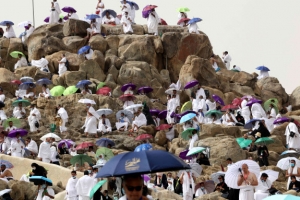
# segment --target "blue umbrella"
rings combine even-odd
[[[135,10],[139,10],[139,7],[137,3],[136,5],[136,3],[131,1],[127,1],[127,4],[128,2],[133,9],[133,6]]]
[[[148,143],[144,143],[146,144],[142,144],[136,147],[134,151],[136,152],[145,151],[152,149],[152,145]]]
[[[252,129],[253,128],[253,124],[251,123],[258,121],[262,121],[259,119],[253,119],[249,120],[249,121],[245,123],[244,128],[247,129]]]
[[[0,165],[5,165],[7,169],[8,168],[9,169],[15,167],[12,165],[13,164],[8,161],[4,160],[0,160]]]
[[[196,114],[194,113],[189,113],[181,117],[180,122],[180,123],[184,123],[184,122],[188,121],[196,116]]]
[[[76,88],[83,88],[86,86],[84,85],[88,85],[92,84],[92,82],[88,80],[83,80],[79,81],[76,85]]]
[[[91,20],[95,19],[100,18],[100,16],[96,14],[91,14],[89,15],[88,16],[87,14],[86,19]]]
[[[14,25],[15,24],[11,21],[6,20],[1,22],[0,23],[1,26],[6,26],[6,24]]]
[[[40,79],[35,83],[39,85],[44,85],[44,84],[48,85],[52,84],[52,81],[47,78],[44,78]]]
[[[114,19],[117,15],[117,14],[114,10],[108,9],[106,9],[106,11],[105,9],[101,15],[103,18],[106,14],[106,12],[110,12],[108,13],[114,17]]]
[[[171,171],[187,169],[190,169],[189,165],[185,163],[182,159],[168,152],[159,150],[153,150],[151,151],[131,152],[119,154],[108,161],[98,173],[96,178],[103,177],[116,177],[131,174],[143,174],[159,172]]]
[[[89,46],[85,46],[83,47],[78,50],[78,54],[80,55],[85,53],[89,50],[90,50],[91,47]]]
[[[256,68],[257,70],[264,71],[270,71],[269,68],[268,68],[264,66],[260,66]]]
[[[200,18],[193,18],[186,24],[191,24],[196,23],[202,21],[202,19]]]
[[[41,183],[48,182],[46,183],[50,186],[52,186],[52,181],[49,179],[45,177],[41,176],[31,176],[29,179],[30,182],[39,183],[43,182]]]
[[[22,83],[19,87],[19,89],[26,90],[29,88],[34,88],[36,85],[34,83],[30,82],[26,82]]]
[[[97,139],[96,144],[97,146],[106,147],[107,147],[109,143],[111,146],[115,146],[115,143],[109,139],[107,138],[102,138],[98,140]]]

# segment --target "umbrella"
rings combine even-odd
[[[13,126],[18,127],[16,128],[20,128],[21,127],[21,123],[20,119],[14,118],[9,118],[5,120],[3,125],[5,129],[9,126],[9,122],[13,122]]]
[[[195,174],[195,177],[199,177],[201,174],[203,169],[202,169],[201,165],[200,165],[197,163],[191,163],[189,164],[191,168],[191,172],[192,172],[194,176]]]
[[[189,140],[190,138],[191,135],[192,137],[192,133],[196,130],[197,132],[197,129],[193,128],[187,128],[186,130],[181,133],[181,137],[185,140]]]
[[[209,111],[204,115],[207,117],[211,118],[212,115],[216,115],[217,120],[218,119],[222,117],[223,113],[221,111],[215,110],[211,110]]]
[[[148,5],[142,9],[144,10],[142,11],[152,11],[150,10],[154,9],[158,7],[155,5]]]
[[[133,95],[131,94],[125,94],[121,96],[120,95],[119,99],[125,102],[126,101],[132,101],[137,98]]]
[[[96,111],[101,117],[104,113],[104,115],[109,115],[113,113],[114,112],[110,109],[100,109]]]
[[[164,110],[162,111],[158,114],[158,116],[160,119],[165,119],[167,116],[167,110]]]
[[[18,85],[20,85],[22,82],[19,80],[12,80],[11,83]]]
[[[86,15],[86,19],[88,20],[92,20],[95,19],[100,18],[100,16],[96,14],[89,14],[91,15]]]
[[[213,94],[212,97],[216,102],[223,106],[225,106],[225,104],[221,97],[220,97],[217,95]]]
[[[124,109],[127,110],[138,108],[143,107],[143,104],[135,104],[128,106]]]
[[[186,12],[190,11],[190,9],[186,7],[181,7],[176,10],[179,12]]]
[[[6,26],[6,24],[14,25],[15,24],[11,21],[5,20],[6,21],[1,21],[0,24],[2,26]]]
[[[273,104],[273,106],[276,111],[277,114],[278,112],[278,100],[276,98],[272,98],[270,99],[265,102],[264,103],[264,108],[267,112],[270,108],[270,104]]]
[[[208,180],[204,182],[204,188],[207,190],[208,194],[214,192],[215,189],[215,185],[213,180]],[[200,188],[201,183],[197,183],[199,184],[195,185],[195,191]]]
[[[109,13],[109,14],[113,16],[115,19],[117,17],[117,13],[113,10],[109,9],[104,10],[101,14],[102,18],[103,17],[105,16],[108,11]]]
[[[274,140],[268,137],[261,137],[263,138],[259,138],[259,139],[255,141],[255,144],[259,145],[263,145],[270,144],[274,143]]]
[[[49,23],[50,17],[46,17],[44,20],[44,22]]]
[[[99,148],[96,152],[96,156],[98,156],[98,158],[101,154],[103,155],[105,160],[107,161],[114,157],[114,155],[111,149],[104,147]]]
[[[0,161],[0,165],[5,165],[6,167],[6,168],[10,169],[14,167],[13,164],[6,160],[2,160],[2,158]]]
[[[23,21],[24,22],[20,22],[18,25],[19,27],[24,28],[24,27],[30,25],[28,24],[32,24],[32,22],[30,21]]]
[[[152,109],[151,108],[150,113],[152,116],[157,116],[161,111],[157,109]]]
[[[194,148],[190,149],[187,155],[187,156],[191,156],[192,155],[197,154],[204,151],[205,150],[207,149],[203,147],[192,147]]]
[[[202,21],[202,19],[200,18],[193,18],[186,24],[191,24],[196,23]]]
[[[187,154],[189,151],[190,150],[185,150],[179,153],[179,157],[184,160],[190,160],[194,158],[192,157],[197,155],[190,156],[187,156]]]
[[[160,130],[167,130],[171,128],[173,126],[169,124],[162,124],[160,125],[155,129]]]
[[[240,177],[241,173],[241,169],[243,164],[247,164],[248,166],[249,171],[253,173],[258,177],[260,173],[260,168],[258,164],[255,161],[251,160],[242,160],[235,163],[229,167],[225,175],[225,182],[227,185],[227,186],[235,189],[239,189],[240,188],[237,184],[238,178]]]
[[[260,172],[260,177],[262,173],[266,173],[268,176],[268,180],[270,180],[271,184],[278,179],[279,175],[279,172],[273,170],[267,169],[269,170],[265,170]]]
[[[91,198],[89,199],[92,199],[94,195],[102,185],[103,185],[108,181],[106,180],[102,180],[100,181],[91,189],[89,197]]]
[[[67,87],[63,93],[64,96],[66,96],[71,94],[75,94],[78,90],[79,89],[75,86],[71,86]]]
[[[94,104],[95,105],[96,104],[94,100],[88,99],[81,99],[77,102],[85,104]]]
[[[32,82],[35,80],[31,77],[25,77],[27,76],[20,78],[20,80],[22,83],[27,82]]]
[[[249,146],[252,142],[252,140],[250,139],[246,139],[242,137],[240,138],[236,138],[237,143],[238,143],[241,148],[245,148]]]
[[[19,89],[26,90],[30,88],[34,88],[35,86],[35,84],[31,82],[26,82],[22,83],[20,86],[19,84]]]
[[[256,68],[257,70],[264,71],[270,71],[269,68],[268,68],[264,66],[260,66]]]
[[[180,119],[180,123],[183,123],[192,119],[197,115],[193,113],[190,113],[185,115]]]
[[[149,134],[140,134],[142,135],[138,135],[135,139],[136,140],[145,140],[153,138],[153,136]]]
[[[31,176],[30,178],[29,176],[29,181],[34,183],[36,185],[41,185],[41,181],[43,183],[47,182],[48,185],[51,186],[53,185],[52,181],[50,179],[43,176]]]
[[[140,176],[144,177],[143,178],[145,182],[147,182],[151,180],[151,178],[147,175],[145,174]]]
[[[224,177],[225,176],[225,172],[221,171],[218,171],[218,172],[211,174],[211,178],[215,183],[219,183],[219,178],[218,180],[219,176],[223,176]]]
[[[289,122],[290,119],[286,117],[282,117],[277,119],[272,123],[275,124],[281,124],[287,122]]]
[[[81,143],[76,146],[76,150],[84,149],[94,145],[94,143],[92,142],[85,142]]]
[[[117,120],[119,120],[121,117],[121,113],[125,113],[124,114],[131,122],[133,120],[134,116],[135,115],[131,114],[133,113],[127,110],[121,110],[117,112],[116,115]]]
[[[278,195],[274,195],[264,198],[264,200],[300,200],[300,197],[294,196],[295,195],[290,195],[276,194]]]
[[[96,93],[96,94],[103,95],[107,96],[111,91],[112,90],[108,87],[103,87],[99,89],[98,89]]]
[[[58,144],[58,148],[61,148],[64,143],[66,147],[69,148],[75,144],[75,142],[69,139],[63,139],[65,140],[61,140]]]
[[[45,85],[43,84],[48,85],[52,84],[52,81],[47,78],[41,78],[43,79],[39,79],[36,83],[38,85]]]
[[[192,110],[192,102],[190,101],[188,101],[184,103],[181,108],[181,113],[188,110]]]
[[[250,95],[246,95],[241,98],[242,100],[246,99],[250,99],[254,98]]]
[[[93,161],[89,156],[82,154],[77,155],[74,156],[70,159],[70,163],[74,166],[77,164],[75,163],[79,163],[80,166],[83,166],[85,162],[89,163],[89,164],[93,163]]]
[[[263,102],[260,100],[256,99],[252,98],[254,99],[249,100],[247,104],[245,105],[248,106],[252,106],[252,104],[257,103],[261,104]]]
[[[114,146],[115,146],[115,143],[111,140],[107,138],[102,138],[98,140],[97,139],[96,144],[97,146],[106,147],[109,145]]]
[[[239,107],[231,104],[227,104],[229,105],[223,106],[221,110],[224,111],[228,110],[229,109],[234,110],[239,109]]]
[[[237,98],[233,99],[233,100],[231,104],[235,106],[241,106],[241,104],[243,100],[240,98]]]
[[[199,84],[199,81],[195,80],[188,82],[184,87],[184,89],[188,89],[193,87]]]
[[[66,12],[67,13],[72,13],[70,12],[75,13],[78,12],[72,7],[67,6],[63,8],[62,7],[62,11]]]
[[[44,140],[45,142],[46,138],[54,138],[56,142],[57,141],[60,141],[61,139],[59,136],[53,133],[49,133],[45,135],[40,138],[43,142]]]
[[[191,20],[189,19],[191,18],[181,18],[177,23],[177,25],[179,25],[183,22],[186,23]]]
[[[296,159],[298,158],[292,157],[286,157],[284,158],[283,158],[278,161],[276,166],[283,170],[285,170],[289,169],[290,165],[290,160],[295,160],[297,168],[298,167],[300,167],[300,160]]]
[[[22,107],[26,107],[32,104],[27,100],[21,99],[19,100],[17,100],[12,103],[13,108],[14,107],[18,107],[20,102],[21,104],[22,102]]]
[[[78,54],[80,55],[85,53],[90,50],[91,47],[89,46],[84,46],[78,50]]]
[[[249,121],[245,123],[244,128],[247,129],[252,129],[254,125],[253,126],[253,122],[262,121],[259,119],[253,119],[249,120]]]
[[[100,82],[97,86],[96,90],[97,90],[105,86],[107,84],[104,82]]]
[[[159,172],[172,171],[186,169],[190,169],[190,166],[188,165],[176,156],[168,152],[159,150],[154,150],[150,151],[132,152],[124,153],[120,154],[114,157],[104,165],[102,169],[97,174],[96,178],[101,177],[108,177],[112,176],[116,177],[129,174],[143,174]],[[163,161],[158,163],[159,160]]]
[[[22,52],[18,51],[14,51],[10,53],[10,56],[14,58],[19,58],[19,55],[25,56],[24,55]]]
[[[65,87],[58,85],[60,86],[57,86],[53,87],[50,91],[51,96],[61,96],[65,90]]]
[[[15,129],[17,130],[13,130],[9,132],[8,137],[12,138],[17,137],[18,134],[21,138],[22,137],[28,134],[28,131],[27,131],[23,129]]]
[[[79,81],[76,85],[76,87],[81,89],[85,88],[86,85],[88,85],[92,84],[92,82],[88,80],[83,80]]]
[[[131,83],[127,83],[129,84],[125,84],[121,87],[121,91],[124,92],[130,87],[131,87],[133,91],[136,87],[137,86]]]
[[[153,91],[154,90],[150,87],[144,86],[146,87],[140,87],[137,92],[138,94],[143,93],[149,93]]]
[[[148,143],[143,144],[139,145],[135,148],[134,152],[147,151],[152,149],[152,145]]]
[[[293,150],[289,150],[282,152],[280,156],[278,157],[282,158],[291,157],[299,158],[300,155],[297,151]]]

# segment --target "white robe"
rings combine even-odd
[[[23,55],[17,62],[14,66],[14,68],[15,70],[20,67],[24,67],[29,65],[28,64],[26,59]]]
[[[269,75],[268,71],[260,71],[260,74],[257,78],[258,80],[266,77],[269,77]]]
[[[33,66],[34,66],[40,69],[40,71],[44,71],[44,69],[48,70],[49,73],[50,71],[48,67],[48,63],[49,64],[48,60],[44,58],[39,59],[41,60],[31,60],[32,67]]]
[[[68,122],[68,117],[69,119],[67,112],[64,108],[61,107],[58,111],[59,112],[57,112],[59,116],[60,116],[62,120],[62,124],[60,126],[60,132],[64,132],[68,130],[67,129],[65,125],[66,125],[66,122]]]
[[[166,133],[166,138],[170,141],[172,141],[173,140],[175,136],[174,127],[172,127],[171,130],[166,131],[165,135]]]
[[[230,70],[230,64],[231,60],[232,60],[230,55],[228,54],[224,56],[223,59],[223,60],[225,64],[227,69]]]
[[[6,31],[3,36],[3,37],[10,38],[16,38],[16,33],[15,35],[14,29],[11,25],[7,31],[6,29]]]
[[[193,199],[194,189],[195,191],[195,186],[194,181],[192,177],[192,173],[190,171],[189,174],[190,172],[190,177],[189,177],[187,172],[185,171],[181,172],[183,173],[183,181],[182,186],[183,196],[183,200],[191,200]],[[191,188],[190,189],[190,184],[193,187]]]
[[[87,199],[91,199],[89,197],[90,192],[94,186],[95,182],[94,182],[93,178],[89,177],[91,176],[85,175],[83,177],[79,178],[76,184],[76,187],[77,193],[82,200],[83,198],[83,200],[87,198]]]
[[[88,112],[92,114],[92,116],[88,116],[90,115],[88,113],[87,115],[84,126],[85,128],[84,132],[87,133],[92,134],[96,134],[97,132],[97,121],[100,117],[92,106],[91,106],[88,111]]]
[[[78,180],[76,177],[75,179],[72,177],[70,178],[69,179],[66,186],[66,193],[67,191],[66,198],[68,200],[76,200],[78,199],[77,196],[76,183],[77,185]]]
[[[50,145],[48,142],[45,141],[41,143],[39,147],[38,158],[42,158],[42,162],[50,163],[51,158],[51,154]]]
[[[87,54],[85,54],[85,58],[88,60],[92,59],[93,53],[94,52],[91,48]]]
[[[35,29],[35,28],[31,26],[28,30],[24,31],[26,32],[26,35],[22,36],[22,43],[24,44],[29,37],[33,32]]]
[[[262,182],[262,180],[258,180],[258,186],[255,187],[254,199],[257,200],[262,200],[267,197],[269,196],[269,190],[267,189],[271,188],[272,183],[271,182],[271,181],[267,179],[266,182]]]
[[[30,128],[30,130],[31,132],[35,132],[39,129],[35,126],[35,122],[39,122],[40,118],[41,120],[41,115],[39,110],[35,107],[33,109],[32,108],[28,117],[28,121]],[[32,115],[35,114],[35,116]]]
[[[107,24],[115,22],[115,18],[111,15],[109,16],[110,18],[109,20],[106,16],[106,14],[102,19],[102,24]]]
[[[105,132],[103,133],[111,132],[112,130],[111,124],[109,119],[105,118],[105,124],[103,124],[103,120],[102,118],[99,120],[98,127],[97,131],[100,132]]]
[[[66,61],[67,61],[66,57],[64,57],[59,61],[61,62],[63,62],[59,64],[59,68],[58,72],[59,76],[62,76],[67,70],[67,69],[65,65]]]
[[[15,107],[13,111],[13,116],[19,119],[23,117],[23,114],[20,113],[22,112],[26,114],[26,112],[24,108],[22,106],[21,110],[19,107]]]
[[[153,33],[151,34],[155,33],[153,34],[158,35],[158,24],[160,23],[160,19],[157,13],[155,12],[157,11],[154,11],[150,13],[148,19],[147,17],[147,21],[148,33]]]
[[[300,135],[297,127],[295,123],[291,122],[290,122],[286,128],[285,134],[286,136],[286,141],[288,145],[288,148],[300,149]],[[294,137],[290,137],[290,132],[294,132],[295,134],[295,136]]]
[[[31,139],[30,143],[28,143],[27,147],[26,145],[26,149],[27,149],[32,152],[37,154],[38,152],[38,148],[37,143],[33,140]]]
[[[193,23],[189,25],[189,33],[193,33],[200,34],[198,30],[199,27],[198,27],[197,23]]]
[[[208,104],[208,109],[209,107],[208,111],[212,110],[216,110],[216,102],[211,102],[208,98],[205,103],[206,103],[207,106]]]
[[[200,188],[199,187],[196,191],[195,195],[196,197],[200,197],[206,194],[208,194],[207,190],[204,188],[203,190]]]
[[[142,125],[147,125],[147,121],[146,116],[142,113],[139,114],[139,115],[135,117],[133,123],[132,121],[132,125],[137,125],[137,127],[144,126]]]
[[[78,17],[77,13],[72,13],[69,17],[69,19],[79,19],[79,15]]]
[[[206,100],[206,95],[204,90],[205,89],[201,88],[197,90],[196,95],[196,99],[199,99],[200,95],[202,95],[204,100],[205,98]]]
[[[23,156],[25,152],[24,147],[25,149],[25,144],[20,140],[19,139],[19,143],[16,138],[13,138],[11,142],[10,150],[11,156],[19,157],[23,157]]]
[[[130,120],[126,117],[121,118],[123,117],[121,117],[117,123],[116,121],[116,127],[118,131],[121,127],[124,127],[124,129],[126,132],[129,124],[130,124]]]
[[[254,103],[253,105],[252,103],[251,111],[253,119],[257,119],[266,118],[266,114],[264,110],[260,104],[258,103]]]
[[[38,195],[36,199],[37,200],[51,200],[51,198],[47,196],[43,196],[42,198],[42,195],[44,191],[44,189],[40,189],[38,193]],[[54,196],[55,196],[55,192],[54,191],[51,187],[47,187],[47,191],[49,195]]]
[[[51,8],[49,20],[49,24],[53,24],[58,23],[59,19],[59,16],[61,12],[60,6],[59,6],[58,2],[54,2],[54,9],[56,10],[52,11],[52,8]]]
[[[189,141],[189,150],[191,150],[194,146],[194,142],[196,142],[199,138],[198,134],[196,132],[195,135],[194,133],[192,137]]]
[[[127,16],[123,15],[122,14],[121,23],[122,24],[123,24],[123,30],[124,33],[132,32],[133,34],[133,30],[131,24],[131,17],[129,16],[125,17]],[[124,25],[123,23],[125,23]]]
[[[41,94],[43,94],[45,98],[49,98],[51,96],[49,88],[45,88],[47,89],[41,93],[39,93],[39,97],[41,97]]]
[[[251,115],[250,111],[249,106],[246,106],[247,102],[248,103],[246,99],[244,99],[241,103],[241,114],[243,117],[245,121],[246,124],[250,119],[250,113]]]

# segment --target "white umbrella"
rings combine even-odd
[[[172,95],[173,94],[173,90],[176,90],[176,93],[180,93],[182,91],[175,89],[177,88],[170,88],[166,90],[165,93],[168,94]]]
[[[219,183],[221,181],[218,180],[219,176],[225,176],[225,173],[227,172],[219,171],[218,172],[211,174],[211,178],[215,183]]]
[[[265,170],[260,172],[260,177],[262,173],[266,173],[268,176],[268,180],[270,180],[271,184],[278,179],[279,175],[279,172],[272,170]]]
[[[22,83],[27,82],[32,82],[35,80],[31,77],[29,77],[25,76],[25,77],[20,78],[20,80]]]
[[[131,122],[133,120],[134,116],[135,115],[131,114],[133,113],[127,110],[121,110],[117,112],[116,115],[117,120],[119,120],[120,116],[121,118],[121,113],[125,113],[124,114]]]
[[[203,169],[202,170],[202,166],[197,163],[191,163],[189,164],[191,168],[191,171],[195,177],[200,177],[201,174]]]
[[[295,160],[296,162],[296,166],[299,167],[300,167],[300,160],[296,159],[298,158],[292,157],[288,157],[284,158],[281,158],[283,159],[279,160],[276,166],[283,170],[287,170],[290,166],[290,160]]]
[[[124,109],[126,110],[135,109],[136,108],[143,107],[143,104],[135,104],[128,106]]]
[[[96,104],[94,100],[88,99],[81,99],[77,102],[85,104],[94,104],[95,105]]]
[[[45,135],[40,138],[43,142],[44,140],[45,142],[46,138],[54,138],[56,142],[57,141],[60,141],[61,139],[59,136],[53,133],[49,133]]]
[[[228,185],[226,186],[236,189],[242,188],[241,187],[237,185],[238,179],[240,177],[243,163],[248,165],[248,169],[250,172],[255,174],[258,179],[260,172],[260,168],[258,164],[255,161],[251,160],[242,160],[238,162],[237,162],[230,166],[225,174],[225,183]]]
[[[100,109],[96,111],[101,117],[104,113],[104,115],[109,115],[113,113],[114,112],[110,109]]]
[[[23,27],[30,25],[28,24],[32,24],[32,22],[30,21],[24,21],[20,23],[19,22],[18,27],[25,28]]]

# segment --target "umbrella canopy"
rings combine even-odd
[[[161,111],[157,109],[152,109],[151,108],[150,113],[152,116],[157,116]]]
[[[278,195],[274,195],[264,198],[264,200],[300,200],[300,197],[294,196],[295,195],[290,195],[276,194]]]
[[[265,170],[260,172],[260,177],[262,173],[266,173],[268,176],[268,180],[270,180],[271,184],[278,179],[279,175],[279,172],[273,170],[267,169],[269,170]]]
[[[21,123],[20,119],[14,118],[9,118],[4,121],[3,125],[5,129],[9,126],[9,122],[13,122],[13,126],[18,127],[16,128],[20,128],[21,127]]]
[[[193,87],[199,84],[199,81],[195,80],[188,82],[184,87],[184,89],[188,89]],[[179,25],[181,23],[180,21]],[[187,19],[186,17],[185,19]]]
[[[102,169],[97,174],[96,178],[103,177],[108,177],[112,176],[116,177],[129,174],[143,174],[159,172],[172,171],[184,169],[190,169],[190,166],[188,165],[176,156],[168,152],[159,150],[154,150],[150,151],[132,152],[124,153],[120,154],[114,157],[104,165]],[[158,160],[163,160],[164,162],[157,163]]]
[[[0,162],[0,166],[3,165],[7,166],[5,167],[9,169],[10,169],[14,167],[13,164],[6,160],[2,160],[1,158]]]
[[[134,139],[140,141],[149,139],[153,138],[153,136],[149,134],[143,134],[139,135]]]
[[[221,110],[224,111],[228,110],[229,109],[234,110],[239,109],[239,107],[231,104],[227,104],[229,105],[223,106]]]
[[[43,176],[31,176],[30,178],[29,176],[29,181],[34,183],[36,185],[41,185],[41,182],[44,183],[46,182],[49,186],[52,186],[53,184],[51,180],[50,179]]]
[[[158,7],[155,5],[148,5],[142,9],[144,10],[142,11],[149,11]]]
[[[132,101],[136,99],[136,97],[134,95],[130,94],[124,94],[120,96],[119,99],[125,102],[126,101]]]
[[[57,141],[60,141],[61,139],[59,136],[54,133],[49,133],[45,135],[40,138],[43,142],[44,140],[45,142],[46,138],[54,138],[56,142]]]
[[[97,86],[96,90],[97,90],[105,86],[107,84],[104,82],[100,82]]]
[[[231,104],[235,106],[241,106],[241,104],[243,100],[244,99],[239,98],[235,98],[235,100],[234,98]]]
[[[241,148],[245,148],[249,146],[252,142],[252,140],[250,139],[246,139],[242,137],[240,138],[236,138],[237,143],[238,143]]]
[[[102,180],[98,182],[91,190],[89,195],[90,199],[92,199],[94,195],[100,187],[106,183],[108,181],[106,180]]]
[[[197,131],[197,129],[193,128],[187,128],[186,130],[181,133],[181,137],[185,140],[189,140],[191,138],[189,137],[193,135],[191,134],[195,131]]]
[[[225,104],[221,97],[220,97],[217,95],[213,94],[212,97],[216,102],[223,106],[225,106]]]
[[[188,113],[190,114],[187,114],[182,117],[181,116],[180,123],[183,123],[192,119],[197,115],[193,113]]]
[[[125,84],[121,87],[121,91],[124,92],[129,88],[132,88],[133,91],[136,87],[136,85],[132,83],[127,83],[129,84]]]
[[[8,133],[8,137],[13,138],[17,137],[19,135],[21,137],[22,137],[28,134],[28,131],[27,131],[23,129],[15,129],[17,130],[13,130]]]
[[[134,117],[133,113],[128,110],[121,110],[116,113],[116,118],[118,121],[121,117],[121,113],[123,113],[125,116],[126,117],[131,121],[132,121]]]
[[[204,151],[205,150],[207,149],[203,147],[192,147],[194,148],[190,149],[187,155],[187,156],[191,156],[192,155],[197,154]]]
[[[190,163],[189,166],[191,167],[191,171],[195,177],[200,177],[201,174],[203,169],[198,163]]]
[[[13,25],[15,24],[11,21],[7,20],[3,21],[1,21],[0,24],[2,26],[6,26],[8,24]]]
[[[274,140],[272,138],[266,137],[261,137],[263,138],[259,138],[259,139],[255,141],[255,144],[260,145],[265,145],[274,143]]]
[[[24,28],[25,27],[29,25],[29,24],[33,24],[32,23],[31,21],[22,21],[24,22],[20,22],[18,25],[18,27]]]
[[[298,151],[292,150],[288,150],[283,152],[282,152],[280,156],[279,157],[280,159],[284,158],[289,157],[299,158],[300,157],[300,153],[296,152]]]
[[[164,110],[162,111],[158,114],[158,116],[160,119],[165,119],[167,115],[167,110]]]
[[[216,115],[216,118],[219,119],[222,117],[223,113],[221,111],[215,110],[211,110],[209,111],[204,115],[207,117],[211,118],[212,115]]]
[[[153,91],[154,90],[150,87],[144,86],[146,87],[140,87],[137,92],[138,94],[143,93],[149,93]]]
[[[152,145],[148,143],[143,144],[139,145],[135,148],[134,152],[147,151],[152,149]]]
[[[193,18],[186,24],[191,24],[196,23],[202,21],[202,19],[200,18]]]
[[[132,8],[136,9],[134,10],[139,10],[139,8],[138,4],[132,1],[125,1],[130,4]]]
[[[21,99],[19,100],[17,100],[12,103],[13,108],[14,107],[18,107],[20,102],[21,104],[22,102],[22,107],[26,107],[32,104],[27,100]]]
[[[65,90],[65,87],[58,85],[60,86],[57,86],[53,87],[50,91],[51,96],[61,96]]]
[[[32,82],[33,84],[34,79],[31,77],[25,77],[27,76],[20,78],[20,80],[22,83],[27,82]]]
[[[75,166],[77,162],[80,166],[83,166],[85,162],[89,163],[89,164],[93,163],[92,157],[91,159],[89,156],[82,154],[78,154],[80,155],[76,155],[71,158],[70,163]]]
[[[75,94],[78,90],[79,89],[75,86],[70,86],[68,87],[64,90],[63,95],[65,96],[73,94]]]
[[[286,117],[282,117],[277,119],[272,123],[275,124],[281,124],[287,122],[289,122],[290,119]]]
[[[85,88],[86,85],[88,85],[92,84],[92,82],[88,80],[83,80],[79,81],[76,85],[76,87],[81,89]]]
[[[257,70],[264,71],[270,71],[269,68],[268,68],[264,66],[260,66],[256,68]]]
[[[160,125],[155,129],[160,130],[167,130],[171,128],[173,126],[169,124],[162,124]]]
[[[95,19],[100,18],[100,16],[96,14],[88,14],[90,15],[86,15],[86,18],[87,20],[91,20]]]
[[[255,126],[252,124],[258,121],[261,121],[261,119],[253,119],[249,120],[249,121],[245,123],[244,128],[247,129],[251,129]]]
[[[81,99],[77,102],[85,104],[94,104],[95,105],[96,104],[94,100],[88,99]]]
[[[58,148],[61,148],[64,143],[66,147],[69,148],[75,144],[75,142],[69,139],[63,139],[65,140],[61,140],[58,144]]]
[[[143,104],[132,104],[134,105],[127,106],[125,109],[125,110],[129,110],[143,107]]]
[[[30,88],[34,88],[36,85],[34,83],[30,82],[26,82],[22,83],[20,86],[19,84],[19,89],[26,90]]]
[[[298,158],[292,157],[286,157],[284,158],[283,158],[278,161],[276,166],[283,170],[285,170],[289,169],[290,165],[290,160],[295,160],[297,168],[298,167],[300,166],[300,160],[296,159]]]
[[[235,189],[239,189],[240,187],[237,185],[238,179],[239,178],[241,174],[240,170],[242,169],[242,165],[247,163],[249,171],[255,174],[257,178],[258,179],[260,172],[260,168],[258,164],[255,161],[251,160],[242,160],[235,163],[229,167],[225,175],[225,182],[227,185],[227,186]]]
[[[43,79],[39,79],[36,83],[38,85],[45,85],[43,84],[48,85],[52,84],[52,81],[47,78],[41,78]]]
[[[192,102],[190,101],[188,101],[184,103],[181,108],[181,113],[188,110],[192,110]]]
[[[189,160],[193,159],[193,156],[187,156],[187,154],[189,151],[190,150],[185,150],[179,153],[179,157],[184,160]],[[198,154],[193,155],[195,156]]]
[[[11,83],[18,85],[20,85],[22,82],[19,80],[12,80]]]
[[[24,55],[22,52],[18,51],[14,51],[10,53],[10,56],[14,58],[19,58],[19,55],[25,56]]]
[[[81,143],[76,146],[76,150],[79,150],[87,148],[94,145],[94,143],[92,142],[84,142],[82,143]]]
[[[252,104],[257,103],[261,104],[263,102],[261,100],[255,99],[251,99],[251,101],[250,99],[246,105],[247,106],[252,106]]]
[[[72,13],[70,12],[75,13],[77,12],[73,7],[65,6],[67,7],[63,7],[62,10],[63,11],[67,13]]]
[[[179,12],[186,12],[190,11],[190,9],[186,7],[181,7],[176,10]]]
[[[111,93],[111,88],[107,87],[103,87],[99,89],[98,89],[96,93],[96,94],[101,95],[105,95],[105,96],[109,95],[110,91]]]
[[[102,147],[107,147],[108,145],[115,146],[115,143],[111,140],[107,138],[102,138],[96,141],[96,145]]]
[[[209,180],[204,182],[204,187],[207,191],[208,194],[214,192],[215,189],[215,185],[213,180]],[[200,188],[201,183],[199,183],[195,185],[195,190],[196,192],[198,188]]]
[[[78,54],[80,55],[85,53],[89,51],[91,48],[91,47],[87,45],[88,46],[84,46],[78,50]]]
[[[104,115],[109,115],[113,113],[114,112],[110,109],[100,109],[96,111],[101,117],[104,113]]]
[[[181,18],[177,23],[177,25],[179,25],[183,22],[186,23],[191,20],[189,19],[191,18]],[[185,87],[185,89],[186,89],[186,88]]]
[[[211,178],[215,183],[219,183],[220,182],[218,178],[220,177],[218,176],[223,176],[224,177],[226,172],[220,171],[217,172],[212,174],[211,173]]]
[[[105,16],[107,12],[115,18],[117,17],[117,13],[113,10],[109,9],[104,10],[101,14],[102,18],[103,17]]]
[[[114,157],[114,155],[111,149],[104,147],[99,148],[96,152],[96,156],[100,157],[98,156],[103,155],[105,160],[107,161]]]

